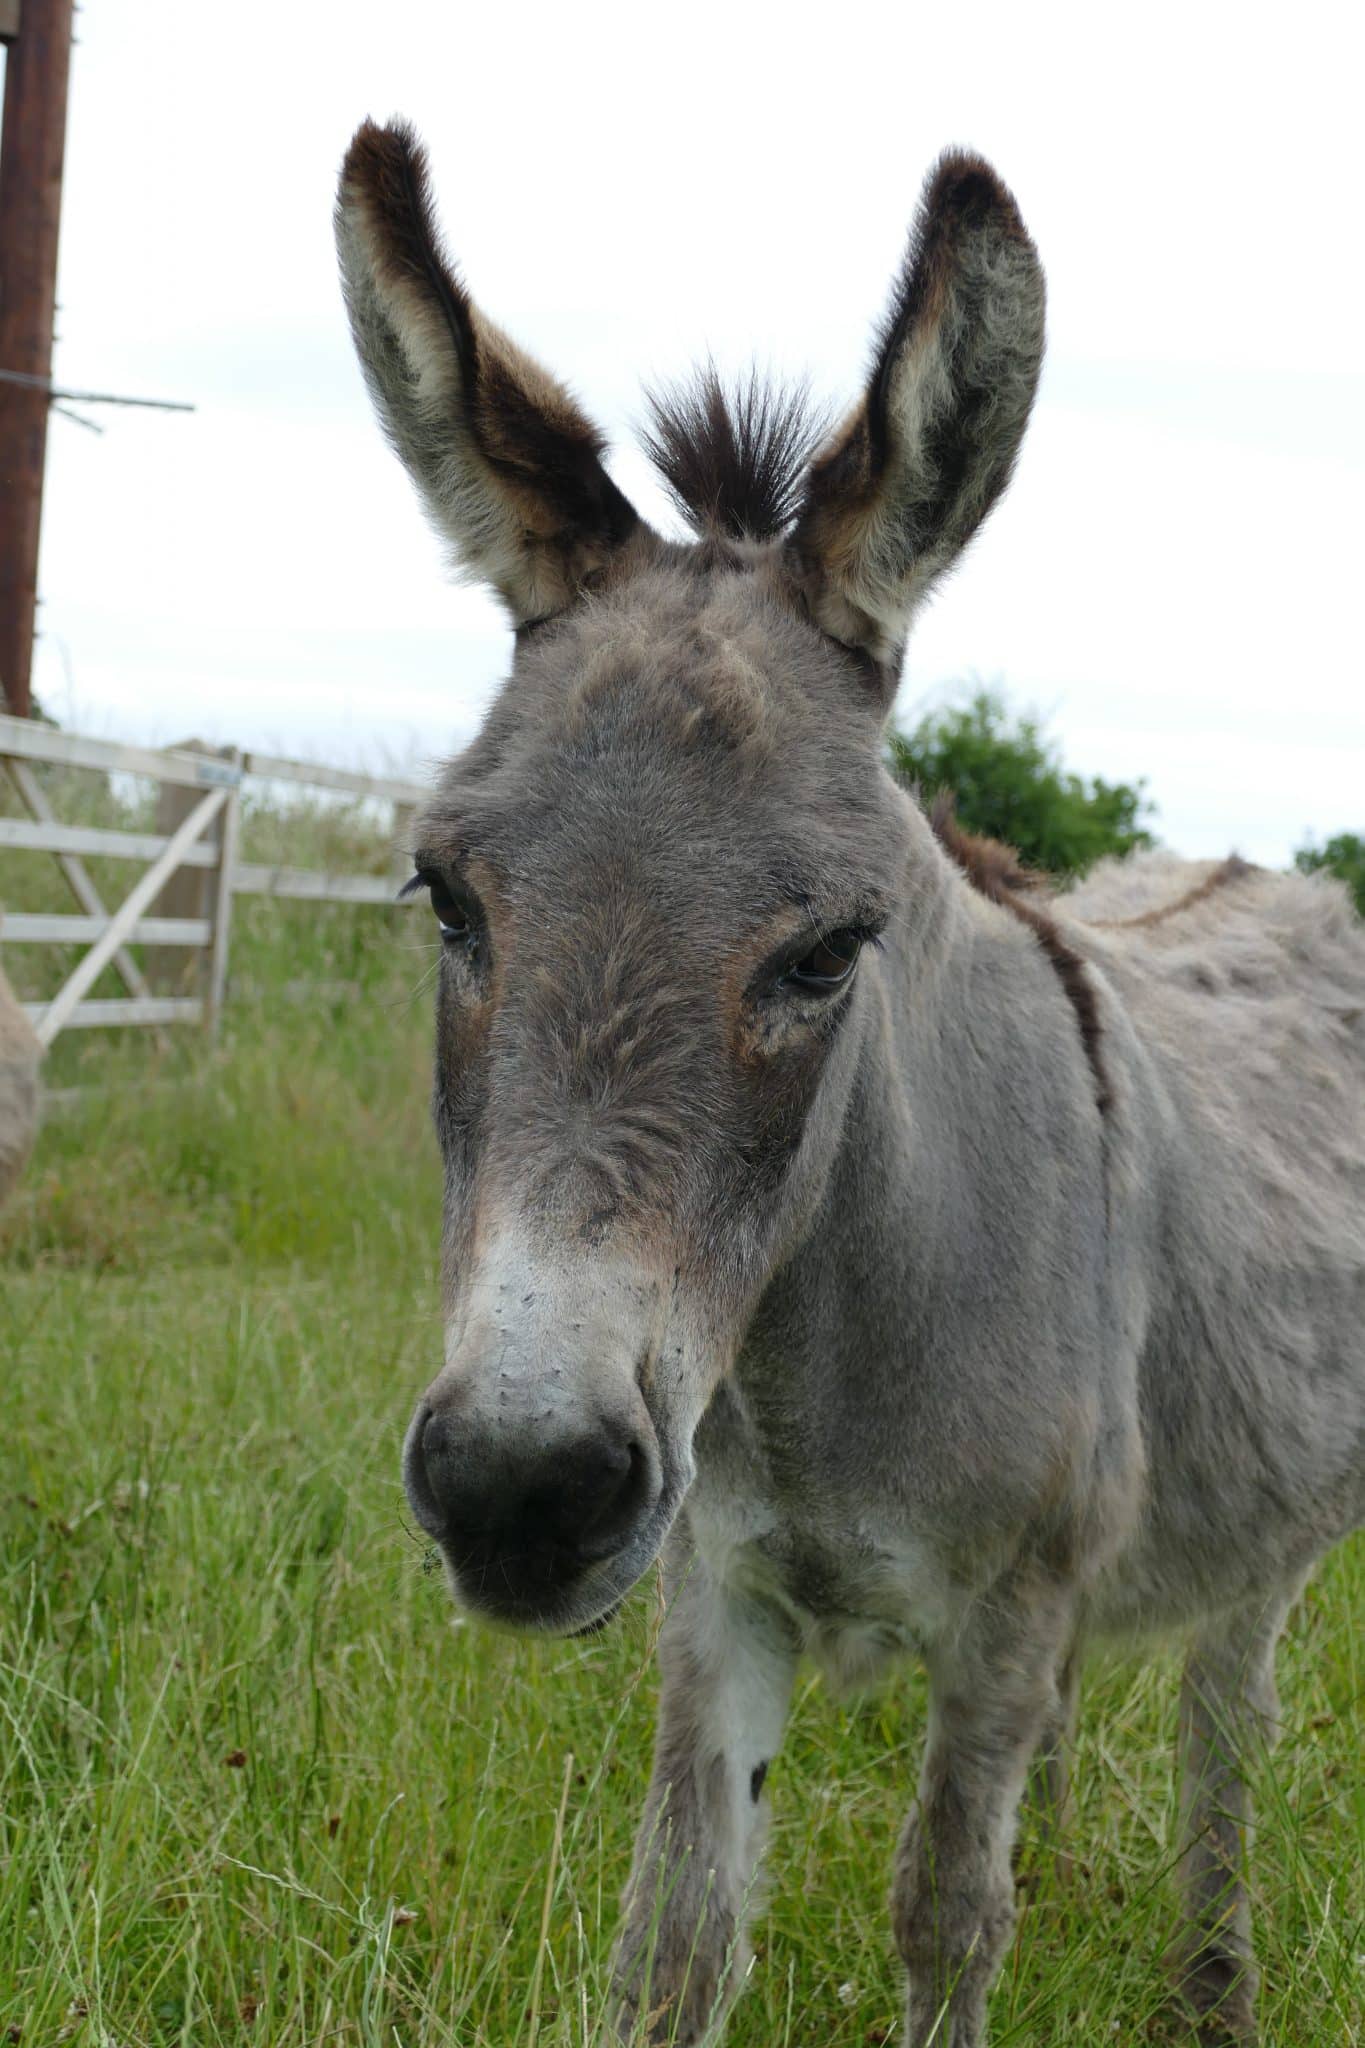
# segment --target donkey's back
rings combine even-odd
[[[1128,1023],[1130,1141],[1143,1167],[1140,1240],[1149,1329],[1140,1366],[1149,1499],[1136,1551],[1126,1559],[1112,1596],[1118,1623],[1180,1618],[1297,1581],[1315,1557],[1365,1516],[1365,930],[1343,885],[1327,875],[1278,874],[1237,860],[1194,864],[1154,853],[1104,865],[1065,902]]]

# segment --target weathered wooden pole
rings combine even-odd
[[[38,550],[49,400],[45,386],[51,371],[73,0],[0,0],[0,34],[7,46],[3,123],[0,133],[0,371],[41,380],[37,388],[0,380],[0,698],[12,713],[28,716],[37,588]]]

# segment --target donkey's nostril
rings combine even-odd
[[[631,1460],[629,1446],[603,1440],[586,1445],[563,1460],[558,1483],[548,1489],[548,1518],[559,1525],[566,1536],[573,1537],[585,1533],[610,1514],[613,1505],[629,1476]]]
[[[428,1434],[436,1420],[430,1407],[424,1403],[419,1406],[408,1432],[403,1455],[403,1478],[410,1505],[419,1523],[428,1534],[438,1536],[444,1533],[445,1513],[430,1467],[433,1447],[428,1444]]]
[[[600,1557],[614,1550],[637,1516],[648,1488],[648,1460],[639,1442],[604,1446],[595,1500],[571,1537],[585,1561]]]

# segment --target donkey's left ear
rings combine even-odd
[[[825,631],[895,669],[913,612],[930,587],[959,555],[1009,481],[1036,390],[1044,347],[1045,278],[1012,196],[984,160],[953,151],[941,159],[927,181],[905,263],[879,337],[866,395],[815,461],[791,540],[811,614]]]
[[[518,623],[532,622],[562,609],[597,577],[641,522],[602,464],[603,439],[564,389],[478,311],[442,253],[429,195],[426,156],[407,125],[365,123],[357,132],[342,167],[335,218],[345,297],[354,340],[382,424],[418,489],[428,514],[465,572],[493,584]]]

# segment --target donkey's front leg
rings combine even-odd
[[[959,1634],[930,1657],[930,1728],[917,1800],[899,1846],[892,1899],[895,1933],[908,1973],[908,2048],[982,2048],[988,1992],[1015,1925],[1011,1856],[1019,1803],[1039,1741],[1061,1713],[1057,1679],[1071,1638],[1070,1601],[1056,1586],[1022,1572],[995,1586],[973,1608]]]
[[[735,1599],[713,1584],[700,1561],[688,1561],[678,1575],[659,1645],[661,1691],[653,1775],[625,1900],[625,1920],[615,1966],[617,2025],[621,2040],[694,2045],[745,1976],[743,1921],[756,1875],[766,1817],[763,1785],[785,1723],[796,1663],[796,1648],[781,1618],[763,1606]]]

